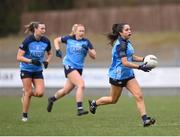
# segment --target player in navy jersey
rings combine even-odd
[[[62,53],[60,47],[60,43],[65,43],[66,47],[66,54],[64,58],[63,57],[63,61],[65,76],[67,79],[63,88],[57,91],[54,96],[48,98],[48,102],[47,111],[51,112],[53,105],[54,102],[60,98],[70,93],[75,87],[77,88],[76,93],[77,113],[78,116],[88,114],[88,111],[84,110],[83,107],[83,100],[84,88],[85,86],[84,81],[81,75],[83,70],[85,58],[88,54],[93,59],[97,58],[96,57],[96,53],[91,43],[88,39],[84,38],[85,32],[85,27],[81,24],[74,24],[72,28],[72,33],[69,35],[61,37],[55,38],[54,43],[56,51],[56,56],[62,58]]]
[[[142,63],[140,66],[132,61],[139,62],[143,62],[144,59],[143,57],[138,56],[134,54],[134,50],[132,45],[129,39],[131,36],[131,30],[130,26],[126,23],[121,23],[119,24],[114,24],[112,28],[112,33],[108,33],[108,38],[110,41],[111,46],[112,44],[112,61],[111,65],[109,69],[109,82],[111,85],[110,91],[110,95],[108,96],[102,97],[96,100],[89,100],[89,108],[91,113],[94,114],[96,113],[97,106],[111,104],[115,104],[118,100],[121,95],[124,86],[125,87],[132,93],[132,94],[135,98],[137,105],[137,107],[140,113],[141,117],[142,118],[144,127],[149,126],[155,123],[155,119],[152,118],[147,116],[145,106],[141,89],[135,77],[133,69],[137,69],[141,70],[145,72],[149,72],[151,69],[146,66],[146,64]]]
[[[23,95],[22,100],[23,108],[22,121],[24,121],[24,122],[28,120],[28,112],[30,104],[30,101],[32,96],[37,97],[42,97],[44,93],[44,81],[42,71],[43,71],[43,67],[46,69],[52,57],[52,54],[50,40],[46,37],[44,36],[45,30],[45,24],[38,22],[31,22],[31,23],[25,26],[26,30],[25,32],[30,32],[31,34],[26,37],[20,46],[17,55],[17,59],[20,63],[20,75],[22,80],[23,86]]]

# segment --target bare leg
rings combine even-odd
[[[82,102],[83,101],[84,91],[85,86],[84,81],[82,77],[79,73],[79,72],[75,70],[70,73],[68,75],[69,80],[77,87],[76,96],[76,102]]]
[[[44,80],[42,79],[34,79],[33,82],[35,90],[33,93],[33,96],[38,97],[42,97],[44,93],[45,88],[44,84]]]
[[[112,85],[111,84],[110,94],[109,96],[105,96],[98,99],[95,101],[94,99],[93,101],[89,100],[89,109],[92,114],[95,114],[96,112],[97,106],[111,104],[115,104],[118,100],[121,95],[122,91],[123,88],[121,87],[116,86]]]
[[[76,94],[76,95],[77,111],[78,109],[77,114],[79,116],[83,115],[88,114],[88,111],[84,110],[83,108],[83,104],[84,90],[85,86],[84,81],[82,77],[77,70],[75,70],[70,73],[68,75],[69,80],[77,87]]]
[[[68,79],[67,79],[65,84],[63,88],[57,91],[54,96],[48,98],[48,102],[47,111],[50,112],[52,111],[53,106],[54,102],[60,98],[61,98],[66,95],[70,93],[74,87],[74,84]]]
[[[22,107],[23,117],[27,117],[27,114],[29,109],[31,97],[33,93],[32,92],[32,79],[30,78],[25,78],[23,79],[22,80],[23,86],[24,92],[23,90],[24,94],[23,96]],[[27,121],[27,119],[23,120],[22,118],[23,121]]]
[[[152,118],[147,116],[146,112],[145,105],[141,89],[136,79],[135,78],[133,79],[128,81],[127,85],[127,89],[132,93],[136,100],[137,107],[140,113],[141,117],[143,121],[143,126],[146,127],[150,126],[151,125],[155,124],[156,120]]]
[[[68,79],[67,79],[65,84],[63,88],[58,90],[55,94],[56,95],[54,95],[56,99],[62,98],[64,96],[68,94],[73,90],[74,86],[74,84]]]
[[[135,98],[138,110],[139,110],[141,116],[145,115],[146,113],[146,111],[143,97],[141,89],[136,79],[134,79],[136,78],[129,80],[126,87],[127,87],[127,88],[132,94]]]
[[[123,88],[121,87],[116,86],[112,85],[111,84],[110,95],[109,96],[105,96],[100,98],[96,100],[96,104],[97,106],[101,105],[114,104],[116,103],[121,95],[122,91]]]

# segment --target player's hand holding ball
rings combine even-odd
[[[147,67],[147,63],[148,62],[144,63],[140,65],[139,65],[138,69],[143,70],[141,71],[147,72],[151,71],[151,68],[149,67]]]
[[[157,67],[158,62],[157,61],[157,57],[153,55],[147,55],[144,59],[143,64],[139,65],[139,68],[138,69],[145,71],[143,72],[148,72],[152,70],[150,69],[155,69],[153,68]]]

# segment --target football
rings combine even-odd
[[[147,67],[153,68],[152,69],[156,67],[157,67],[158,64],[157,57],[153,55],[147,55],[146,57],[145,55],[144,62],[145,64],[147,62],[146,66],[147,64]]]

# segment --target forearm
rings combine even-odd
[[[56,50],[59,50],[60,48],[60,38],[55,38],[54,41],[54,45]]]
[[[31,63],[31,59],[29,59],[23,56],[18,56],[17,59],[19,62]]]
[[[47,53],[47,56],[46,61],[49,62],[51,61],[53,55],[51,50],[50,52]]]
[[[97,58],[96,57],[96,51],[93,49],[89,49],[89,56],[93,59]]]
[[[143,62],[144,58],[145,57],[141,57],[139,56],[133,55],[133,61],[138,62]]]
[[[126,67],[137,69],[139,68],[139,65],[131,62],[127,62],[122,64]]]

